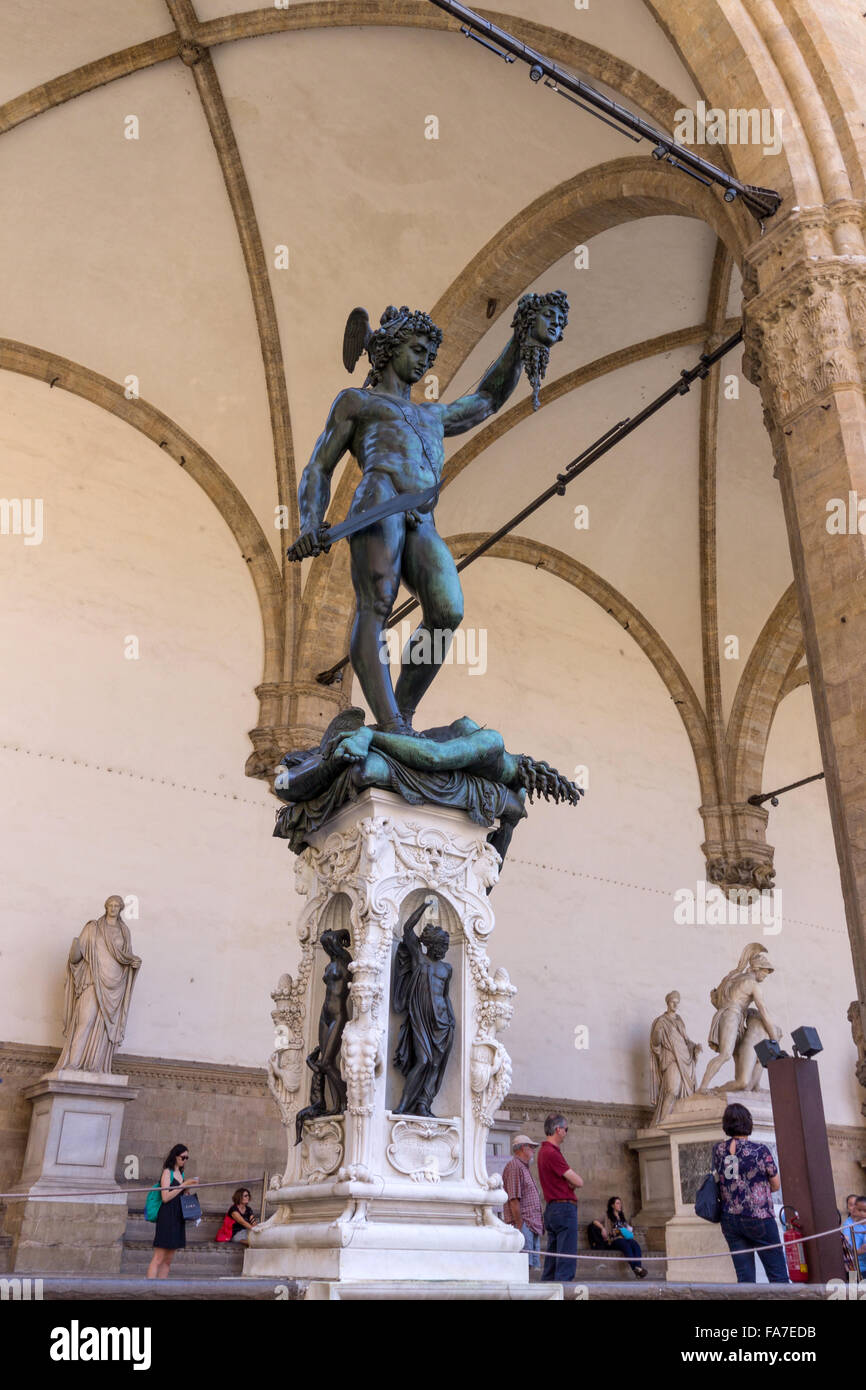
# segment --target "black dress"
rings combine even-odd
[[[185,1248],[186,1243],[185,1232],[185,1221],[182,1214],[180,1197],[176,1197],[167,1202],[163,1202],[157,1217],[153,1247],[171,1250]],[[181,1185],[172,1171],[170,1183],[171,1188],[177,1187]]]

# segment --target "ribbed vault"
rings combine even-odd
[[[622,344],[549,379],[541,396],[547,408],[626,368],[684,347],[714,345],[738,322],[729,302],[732,276],[756,234],[744,209],[648,157],[610,157],[605,148],[596,164],[563,178],[523,206],[462,265],[454,266],[431,312],[445,334],[437,368],[443,392],[472,353],[514,300],[574,247],[641,219],[672,216],[697,219],[715,232],[717,252],[705,286],[705,308],[674,330],[632,341],[624,314]],[[793,117],[782,153],[769,161],[748,146],[714,151],[746,182],[770,183],[803,203],[863,197],[866,135],[853,113],[852,84],[836,43],[810,0],[710,0],[697,12],[680,0],[647,1],[700,92],[715,105],[783,106]],[[234,220],[247,290],[257,326],[273,444],[275,499],[297,529],[295,442],[272,276],[251,186],[211,51],[272,36],[347,29],[416,31],[442,33],[457,27],[425,0],[333,0],[260,9],[201,22],[191,0],[166,0],[172,30],[59,75],[0,106],[0,135],[104,86],[166,63],[182,61],[192,73]],[[343,656],[352,606],[347,547],[336,547],[301,576],[301,568],[276,564],[269,539],[244,498],[243,482],[152,402],[128,399],[118,384],[43,347],[1,340],[0,366],[75,392],[150,437],[199,483],[231,529],[252,576],[262,614],[265,654],[251,772],[265,777],[279,750],[315,732],[349,693],[315,684],[315,675]],[[804,679],[794,593],[789,589],[766,623],[746,663],[729,720],[724,719],[720,678],[717,519],[719,370],[715,368],[701,386],[697,516],[703,692],[699,694],[671,647],[634,600],[574,557],[525,537],[511,536],[490,554],[546,568],[602,605],[642,648],[675,699],[694,752],[704,809],[737,803],[759,788],[770,722],[781,698]],[[483,12],[528,42],[612,89],[669,131],[683,101],[655,78],[613,53],[556,28],[511,15]],[[501,447],[532,412],[520,398],[450,455],[445,484],[455,488],[489,448]],[[354,487],[354,471],[348,466],[335,493],[331,516],[343,516]],[[482,526],[453,538],[454,553],[463,553],[486,533]],[[581,116],[563,109],[562,122],[584,135]],[[481,66],[478,80],[490,80],[491,67]]]

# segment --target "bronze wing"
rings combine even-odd
[[[369,315],[364,308],[356,307],[350,312],[345,328],[343,342],[343,364],[348,372],[353,372],[359,359],[366,348],[371,336],[371,331]]]

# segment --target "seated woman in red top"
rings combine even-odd
[[[250,1190],[238,1188],[234,1193],[231,1206],[225,1216],[221,1227],[215,1238],[219,1242],[235,1241],[241,1243],[247,1243],[249,1231],[257,1225],[257,1219],[250,1205]]]

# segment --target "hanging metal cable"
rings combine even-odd
[[[537,84],[544,78],[544,86],[567,99],[635,141],[647,140],[653,143],[653,157],[689,175],[707,186],[716,185],[723,188],[725,201],[731,202],[739,196],[751,215],[760,223],[776,213],[782,201],[781,194],[771,189],[745,184],[677,142],[566,69],[522,42],[506,31],[455,0],[430,0],[436,6],[461,22],[461,32],[510,64],[518,60],[528,65],[530,79]]]

